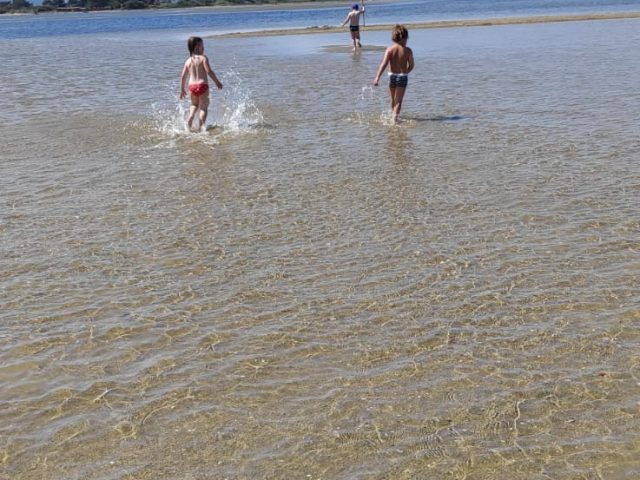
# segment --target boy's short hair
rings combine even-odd
[[[409,33],[408,35],[408,30],[402,25],[395,25],[392,31],[392,36],[391,34],[392,41],[398,43],[402,40],[404,40],[408,39]]]

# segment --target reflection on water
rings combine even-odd
[[[504,478],[515,479],[638,478],[638,388],[640,384],[638,252],[640,245],[637,98],[640,63],[630,46],[638,37],[634,22],[591,23],[411,32],[417,60],[398,125],[388,125],[388,91],[369,86],[380,60],[377,52],[354,57],[322,48],[340,42],[343,36],[308,36],[294,55],[273,46],[283,39],[217,40],[206,47],[226,89],[212,93],[211,130],[196,134],[184,132],[176,85],[186,46],[144,41],[137,48],[96,40],[96,57],[61,39],[20,47],[52,83],[33,85],[18,79],[16,65],[8,65],[7,84],[16,86],[0,103],[21,115],[0,127],[4,159],[1,166],[0,373],[0,479],[396,478]],[[152,73],[154,88],[133,88],[139,71]],[[373,44],[384,44],[389,34],[369,32]]]

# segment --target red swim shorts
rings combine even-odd
[[[192,95],[196,96],[200,96],[206,94],[208,91],[208,84],[206,83],[197,83],[189,85],[189,90]]]

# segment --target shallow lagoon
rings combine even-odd
[[[354,55],[344,49],[346,34],[207,40],[206,50],[226,89],[213,95],[211,121],[218,127],[200,135],[183,132],[176,80],[186,53],[185,41],[142,34],[17,40],[3,81],[10,95],[0,97],[0,136],[5,149],[0,169],[2,257],[0,331],[1,479],[395,478],[629,479],[638,477],[639,307],[638,126],[640,63],[633,47],[638,43],[637,20],[410,31],[418,67],[410,79],[401,126],[388,124],[386,90],[369,87],[389,33],[365,32],[365,45],[376,46]]]

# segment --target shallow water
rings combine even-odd
[[[320,2],[312,3],[233,7],[206,7],[182,9],[159,9],[116,11],[93,11],[86,13],[62,13],[34,15],[0,15],[0,40],[83,35],[87,34],[154,35],[163,38],[185,38],[191,35],[208,36],[227,32],[254,31],[288,28],[305,28],[315,26],[334,26],[340,24],[350,9],[351,3]],[[543,2],[535,0],[374,0],[365,3],[366,11],[362,20],[364,25],[415,22],[521,16],[578,14],[612,12],[639,12],[640,0],[547,0]]]
[[[411,31],[417,66],[411,76],[400,126],[389,125],[386,87],[370,87],[388,33],[365,31],[363,53],[344,52],[345,35],[207,40],[206,51],[225,88],[213,92],[208,133],[184,133],[176,83],[187,48],[173,39],[84,36],[14,41],[2,81],[10,93],[0,97],[0,138],[4,146],[0,168],[0,305],[0,479],[243,479],[270,478],[633,479],[640,476],[638,425],[640,377],[639,330],[640,169],[637,162],[640,65],[637,20]]]

